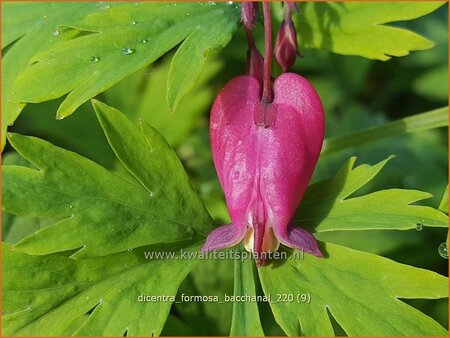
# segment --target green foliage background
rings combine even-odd
[[[150,17],[140,9],[143,4],[88,4],[43,5],[23,3],[12,9],[26,14],[13,30],[3,31],[3,96],[20,98],[2,103],[4,122],[15,122],[8,130],[18,134],[35,136],[83,156],[79,157],[38,140],[13,134],[3,153],[3,165],[21,165],[24,169],[9,167],[4,172],[2,227],[5,253],[3,269],[4,289],[16,291],[2,302],[13,309],[25,309],[29,301],[39,306],[34,318],[22,318],[19,310],[3,320],[9,334],[33,334],[38,329],[47,334],[122,334],[203,335],[254,334],[278,335],[375,334],[445,335],[448,324],[448,301],[442,292],[446,279],[432,272],[448,276],[447,261],[438,254],[438,246],[447,239],[446,216],[431,208],[414,208],[409,203],[438,208],[447,185],[448,160],[447,127],[395,135],[366,143],[358,142],[321,156],[310,192],[343,199],[328,210],[325,203],[298,210],[297,223],[315,230],[331,256],[325,265],[307,257],[302,271],[287,264],[275,269],[271,266],[255,272],[252,264],[227,261],[172,262],[142,261],[141,251],[162,249],[144,246],[187,239],[180,246],[198,251],[198,243],[213,225],[201,202],[218,225],[230,221],[211,159],[208,136],[208,114],[216,93],[231,77],[245,72],[246,44],[242,28],[235,27],[240,15],[236,4],[161,4]],[[302,58],[298,59],[293,70],[310,80],[320,94],[325,108],[328,140],[447,105],[448,7],[434,4],[373,6],[305,3],[297,17]],[[314,295],[330,294],[332,305],[307,308],[312,318],[299,315],[304,309],[293,306],[245,306],[211,303],[162,304],[149,308],[126,303],[123,293],[150,290],[158,285],[154,292],[199,295],[309,291]],[[96,225],[129,214],[123,232],[115,232],[113,222],[99,237]],[[94,194],[106,202],[103,209],[91,205],[84,197]],[[72,193],[68,198],[44,189],[50,183]],[[358,328],[350,310],[360,306],[364,325]],[[51,290],[57,283],[56,291],[36,294],[19,292],[33,287]],[[135,55],[113,54],[111,46],[118,50],[129,45]],[[333,191],[343,177],[349,177],[347,190]],[[167,231],[151,231],[156,216]],[[275,26],[280,24],[281,8],[274,3]],[[71,322],[52,325],[63,312]],[[311,218],[326,214],[330,217],[319,223],[307,221]],[[155,17],[166,15],[168,5],[172,16],[155,24]],[[409,304],[441,324],[441,328],[405,303]],[[146,153],[149,144],[157,145],[156,156]],[[257,44],[262,45],[261,24],[256,29]],[[59,45],[57,39],[72,40],[70,47]],[[182,165],[157,132],[161,133],[180,159]],[[419,190],[427,193],[386,190],[393,188]],[[417,232],[415,219],[423,219],[424,227]],[[376,44],[384,39],[393,40],[382,49]],[[50,173],[36,178],[35,167]],[[15,247],[19,251],[10,251],[11,245],[34,233]],[[404,264],[400,266],[372,254],[380,255]],[[51,225],[73,213],[75,218]],[[84,102],[94,96],[103,103]],[[155,199],[148,198],[148,189],[157,195]],[[373,309],[377,318],[371,318],[367,309]],[[94,313],[100,296],[104,301]],[[120,64],[123,57],[136,59]],[[389,319],[383,313],[399,313]],[[169,202],[157,197],[166,193]],[[92,56],[100,57],[98,62],[89,61]],[[104,185],[115,189],[101,192]],[[138,28],[129,28],[134,19]],[[130,212],[133,207],[146,211]],[[357,304],[356,295],[365,301]],[[120,22],[113,27],[109,20]],[[313,289],[324,282],[326,287]],[[382,163],[392,154],[395,158]]]

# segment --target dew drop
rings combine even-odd
[[[137,24],[138,23],[134,20],[132,20],[131,22],[131,26],[132,24],[133,26]]]
[[[57,29],[53,32],[53,36],[56,37],[60,35],[60,31],[61,30]]]
[[[133,250],[134,249],[130,248],[126,250],[129,252],[132,252]]]
[[[448,259],[448,250],[446,242],[444,242],[439,245],[438,250],[439,255],[443,258]]]
[[[43,15],[44,20],[45,19],[48,19],[48,15]]]
[[[233,5],[234,2],[232,1],[227,1],[228,6],[229,5]]]
[[[212,6],[215,6],[217,4],[215,2],[209,1],[208,4]]]
[[[110,9],[111,6],[109,4],[105,4],[103,7],[106,9]]]
[[[73,207],[72,203],[69,207],[71,210]]]
[[[99,62],[100,60],[100,58],[96,56],[92,56],[91,58],[90,56],[90,62],[95,63]]]
[[[140,43],[145,44],[149,41],[148,40],[144,38],[142,38],[138,40]]]
[[[416,225],[415,230],[420,231],[423,229],[423,224],[421,223],[416,223]]]
[[[125,47],[123,48],[122,49],[122,54],[126,55],[130,55],[135,53],[136,51],[136,50],[129,47]]]
[[[135,4],[135,6],[139,6],[140,3],[139,2],[135,2],[134,6]]]

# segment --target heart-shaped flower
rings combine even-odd
[[[228,82],[218,95],[212,108],[210,120],[210,138],[213,158],[219,179],[224,191],[232,224],[219,227],[210,233],[202,250],[204,252],[221,249],[235,245],[244,240],[247,249],[253,251],[257,257],[262,257],[261,253],[276,251],[280,243],[289,247],[300,249],[317,256],[322,256],[315,239],[307,230],[291,225],[291,221],[310,180],[319,157],[324,135],[324,115],[319,96],[309,82],[298,74],[284,73],[276,79],[273,86],[274,98],[272,103],[261,103],[260,84],[253,76],[239,76]],[[257,258],[257,265],[264,264],[264,258]]]

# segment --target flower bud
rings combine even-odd
[[[284,4],[287,13],[286,13],[289,17],[294,13],[292,12],[297,12],[298,10],[296,2],[286,2],[285,0]]]
[[[220,226],[210,233],[201,251],[204,252],[226,248],[244,241],[245,247],[258,256],[256,262],[259,267],[265,262],[264,254],[277,250],[280,243],[289,247],[298,249],[322,258],[316,239],[306,230],[292,225],[291,221],[307,187],[319,157],[324,136],[324,116],[320,98],[310,83],[301,76],[291,73],[284,73],[275,80],[273,87],[274,97],[271,103],[261,102],[260,94],[261,84],[252,76],[239,76],[228,82],[218,95],[211,110],[210,131],[211,149],[216,170],[224,192],[232,224]]]
[[[282,21],[276,40],[274,52],[276,61],[278,64],[285,72],[289,70],[295,62],[298,53],[297,44],[297,36],[294,24],[289,17]]]
[[[243,2],[241,6],[242,6],[241,15],[241,20],[247,29],[251,29],[255,24],[256,17],[258,10],[258,3],[256,2]]]
[[[255,77],[259,82],[262,86],[263,81],[264,59],[263,57],[259,51],[255,46],[253,46],[248,49],[247,54],[247,58],[246,73],[251,76]]]

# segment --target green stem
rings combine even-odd
[[[373,127],[354,133],[325,140],[322,149],[322,154],[326,154],[344,149],[361,145],[370,142],[407,133],[411,133],[421,131],[448,126],[448,107],[444,107],[430,111],[383,124],[380,126]]]

